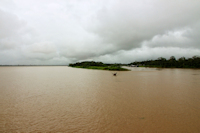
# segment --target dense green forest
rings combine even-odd
[[[149,67],[153,67],[170,68],[200,68],[200,57],[198,56],[193,56],[192,58],[188,58],[182,57],[177,60],[176,59],[174,56],[171,56],[168,60],[162,57],[159,58],[155,60],[152,60],[142,61],[130,63],[129,65],[136,65]]]
[[[119,64],[105,64],[101,62],[87,61],[84,62],[78,62],[73,64],[69,64],[70,67],[82,68],[91,69],[95,69],[106,70],[121,71],[126,71],[129,69],[121,68],[121,65]]]
[[[101,62],[88,61],[73,63],[75,64],[69,64],[70,67],[82,68],[93,69],[110,70],[124,71],[128,69],[121,68],[122,65],[133,65],[149,67],[169,68],[200,68],[200,57],[198,56],[193,56],[192,58],[188,58],[182,57],[178,59],[177,59],[173,56],[172,56],[168,59],[161,57],[155,60],[139,61],[133,62],[129,64],[105,64]]]

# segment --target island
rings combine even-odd
[[[87,61],[83,61],[85,62],[78,62],[73,64],[69,64],[70,67],[80,68],[91,69],[108,70],[115,71],[128,71],[130,70],[121,67],[121,64],[105,64],[101,62]]]

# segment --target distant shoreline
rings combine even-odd
[[[67,66],[69,65],[0,65],[0,67],[6,67],[4,66],[8,67],[12,67],[13,66],[13,67],[20,66]]]

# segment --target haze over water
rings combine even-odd
[[[63,66],[45,67],[0,67],[0,132],[66,132],[70,133],[79,132],[85,132],[98,133],[109,132],[113,133],[117,132],[121,133],[136,132],[168,132],[172,133],[183,132],[200,132],[200,69],[155,69],[135,68],[131,71],[123,72],[118,72],[116,77],[112,76],[112,72],[108,71],[80,69]]]

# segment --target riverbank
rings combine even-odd
[[[82,66],[74,66],[74,68],[79,68],[92,69],[104,70],[117,71],[130,71],[128,69],[119,67],[111,66],[86,66],[88,67]]]

